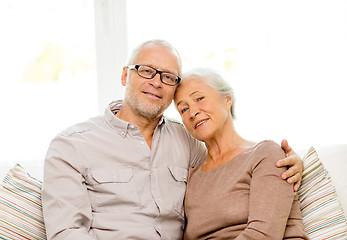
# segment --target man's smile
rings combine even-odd
[[[154,98],[158,98],[160,99],[163,97],[156,94],[149,92],[147,92],[143,91],[143,93],[150,97]]]

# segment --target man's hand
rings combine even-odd
[[[288,170],[284,172],[281,176],[284,180],[286,179],[289,184],[295,183],[293,184],[294,191],[297,191],[301,183],[303,168],[303,164],[301,159],[292,149],[289,145],[286,139],[282,140],[281,145],[282,149],[285,151],[286,157],[285,159],[279,160],[276,164],[277,168],[278,167],[288,166],[290,168]]]

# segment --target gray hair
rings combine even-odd
[[[235,113],[235,99],[234,92],[232,88],[228,82],[216,71],[212,69],[206,68],[196,68],[186,72],[183,74],[181,82],[185,81],[186,79],[194,77],[198,78],[206,83],[211,87],[217,91],[222,97],[231,97],[232,99],[232,105],[230,109],[231,115],[234,120],[236,118]]]
[[[130,65],[136,64],[135,63],[142,48],[150,44],[157,45],[164,47],[172,51],[173,54],[177,55],[178,62],[179,66],[179,75],[181,75],[182,71],[182,63],[181,58],[177,50],[168,42],[164,40],[158,39],[154,39],[142,43],[135,48],[134,49],[128,59],[127,63],[128,67]]]

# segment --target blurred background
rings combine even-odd
[[[347,0],[295,0],[291,1],[277,0],[217,0],[213,1],[181,0],[170,1],[150,0],[76,0],[72,1],[34,0],[1,0],[0,5],[0,28],[2,32],[0,40],[0,103],[1,117],[0,128],[1,164],[19,163],[38,165],[42,164],[51,139],[62,130],[71,125],[102,113],[110,101],[123,98],[124,89],[120,82],[120,74],[130,51],[144,41],[155,38],[165,39],[173,44],[181,54],[184,71],[194,67],[210,67],[216,69],[230,81],[236,96],[236,126],[239,133],[247,139],[258,141],[265,139],[272,139],[279,143],[285,137],[294,149],[299,150],[313,146],[346,143],[347,129]],[[168,117],[179,120],[179,115],[171,105],[165,113]]]

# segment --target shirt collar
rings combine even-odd
[[[104,115],[106,120],[110,126],[114,129],[121,135],[125,137],[127,133],[129,128],[134,128],[135,124],[124,121],[115,116],[116,113],[121,109],[123,101],[122,100],[118,100],[116,101],[112,101],[106,109]],[[163,115],[159,121],[157,126],[164,126],[165,122],[165,118]]]

